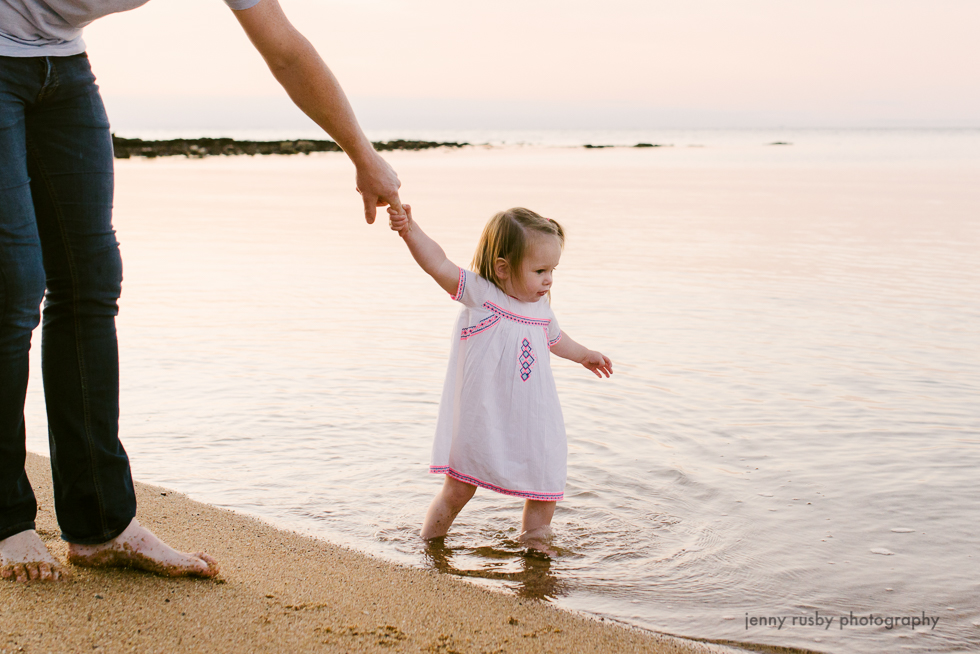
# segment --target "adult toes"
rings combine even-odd
[[[202,572],[207,576],[213,576],[218,574],[219,569],[217,560],[205,552],[197,552],[193,555],[202,561],[207,565],[206,570]]]
[[[47,581],[55,580],[52,572],[52,568],[50,564],[46,562],[42,562],[38,564],[39,579]]]
[[[14,572],[16,581],[21,583],[25,582],[29,580],[29,576],[26,568],[24,564],[18,564],[14,566],[13,571]]]
[[[26,567],[30,578],[32,581],[41,579],[41,572],[39,569],[39,563],[29,563]]]

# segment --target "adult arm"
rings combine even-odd
[[[362,194],[367,223],[374,223],[377,207],[390,205],[400,211],[401,207],[398,191],[400,184],[396,173],[376,151],[359,126],[353,111],[338,81],[312,45],[290,22],[280,7],[278,0],[263,0],[249,9],[233,11],[249,39],[265,60],[274,76],[297,106],[329,134],[348,155],[356,167],[357,190]]]
[[[599,352],[590,350],[572,339],[567,333],[563,331],[560,340],[551,347],[551,352],[560,357],[579,363],[594,373],[597,377],[602,378],[603,374],[608,378],[612,373],[612,363],[610,359]]]

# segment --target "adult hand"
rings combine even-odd
[[[356,164],[357,168],[356,178],[357,190],[362,196],[366,222],[371,225],[375,220],[377,208],[390,205],[397,215],[404,213],[398,192],[401,184],[396,173],[386,161],[375,151],[365,162]]]

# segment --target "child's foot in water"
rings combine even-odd
[[[219,573],[217,562],[204,552],[190,553],[179,552],[163,542],[134,518],[127,528],[116,539],[97,545],[88,545],[70,544],[68,558],[71,564],[86,567],[126,567],[144,570],[161,576],[178,577],[184,576],[213,577]]]
[[[557,552],[552,545],[553,533],[550,527],[546,525],[521,533],[519,540],[524,546],[536,552],[551,557],[557,557]]]

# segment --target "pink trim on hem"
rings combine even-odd
[[[521,497],[528,499],[539,501],[562,501],[564,493],[541,493],[508,489],[485,482],[476,478],[459,472],[448,466],[430,466],[429,472],[433,474],[445,474],[459,481],[507,495]]]

